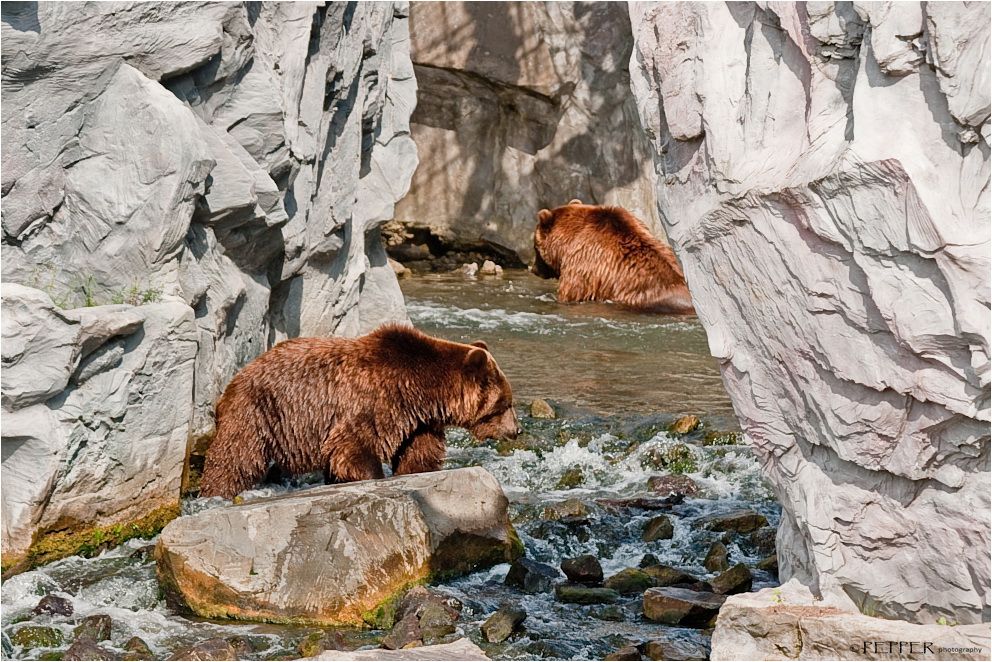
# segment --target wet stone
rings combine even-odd
[[[128,556],[130,560],[145,560],[151,557],[155,549],[155,544],[150,545],[146,545],[138,548]]]
[[[73,604],[69,599],[50,594],[43,597],[39,602],[37,606],[33,609],[33,613],[37,615],[46,614],[52,615],[69,616],[73,614]]]
[[[550,591],[554,583],[560,576],[559,571],[551,566],[522,557],[514,561],[505,579],[505,584],[519,588],[528,593],[538,593]]]
[[[188,647],[183,648],[175,652],[168,660],[196,661],[221,660],[238,660],[237,650],[226,640],[221,638],[211,638]]]
[[[617,622],[621,622],[626,620],[626,615],[622,607],[615,605],[603,605],[605,606],[591,608],[589,614],[593,618],[604,621]]]
[[[643,572],[651,578],[653,585],[662,587],[680,584],[695,584],[699,579],[691,575],[666,565],[657,564],[643,568]]]
[[[751,547],[758,555],[767,556],[776,552],[776,529],[773,527],[764,527],[751,533],[747,541]]]
[[[684,495],[680,494],[672,494],[664,498],[638,497],[619,499],[597,499],[596,502],[602,505],[616,510],[623,509],[650,510],[671,510],[673,506],[681,504],[684,500]]]
[[[583,586],[569,585],[558,585],[555,590],[556,599],[561,602],[580,604],[612,604],[619,601],[620,595],[617,591],[605,588],[592,588]]]
[[[751,588],[753,579],[750,569],[742,563],[739,563],[715,577],[709,580],[711,586],[714,593],[726,595],[748,592]]]
[[[771,554],[771,555],[761,560],[757,565],[757,569],[772,573],[777,575],[778,571],[777,554]]]
[[[709,660],[709,652],[706,646],[693,642],[673,639],[669,640],[662,639],[648,641],[638,647],[646,659],[655,660],[681,661],[690,660]]]
[[[667,515],[660,515],[653,518],[645,525],[642,535],[643,542],[650,542],[672,538],[674,534],[674,527],[670,519]]]
[[[639,568],[645,568],[656,565],[660,564],[660,561],[653,553],[649,553],[644,555],[639,563]]]
[[[604,659],[608,661],[620,661],[641,660],[643,659],[640,652],[636,646],[625,646],[612,653],[608,654]]]
[[[680,418],[675,421],[670,428],[671,434],[683,435],[693,431],[700,427],[701,423],[700,419],[694,415],[688,415]]]
[[[694,495],[698,490],[698,485],[690,478],[681,474],[672,474],[663,476],[651,476],[648,480],[648,489],[653,492],[662,495],[668,495],[674,493],[686,495]]]
[[[487,641],[491,643],[499,643],[506,640],[512,633],[520,629],[520,627],[527,615],[525,611],[504,606],[488,618],[485,623],[481,626],[481,630]]]
[[[628,568],[621,571],[605,580],[604,584],[604,588],[615,590],[622,595],[629,595],[641,593],[648,588],[655,586],[652,577],[640,569]]]
[[[413,586],[405,595],[396,611],[396,621],[401,620],[411,614],[419,618],[428,606],[435,605],[446,611],[452,620],[457,620],[459,615],[458,610],[447,603],[447,597],[433,592],[422,586]],[[460,601],[458,605],[460,610]]]
[[[17,646],[21,646],[26,649],[39,648],[47,648],[56,647],[62,645],[64,641],[64,637],[61,631],[54,627],[36,626],[29,625],[18,628],[10,637],[11,643]]]
[[[729,568],[729,553],[725,545],[722,542],[718,541],[712,544],[703,562],[703,566],[711,572],[721,572]]]
[[[591,555],[584,555],[577,557],[563,560],[561,564],[561,569],[565,574],[569,581],[581,584],[600,584],[603,580],[603,570],[597,558]]]
[[[532,418],[545,419],[556,419],[557,415],[553,407],[546,401],[542,399],[534,399],[530,405],[530,415]]]
[[[548,521],[560,521],[569,520],[565,523],[579,523],[580,520],[586,522],[588,521],[589,509],[584,503],[577,499],[568,499],[568,500],[547,506],[542,510],[541,519]]]
[[[405,648],[411,643],[421,641],[423,636],[420,629],[419,620],[415,612],[410,612],[399,621],[387,635],[383,638],[381,643],[383,648],[394,650]]]
[[[430,602],[421,610],[419,617],[419,625],[424,643],[430,643],[456,631],[456,623],[459,615],[454,610],[440,602]]]
[[[764,516],[752,510],[740,510],[704,519],[701,523],[706,528],[715,531],[731,531],[739,534],[748,533],[768,526],[768,521]]]
[[[251,641],[245,636],[238,635],[230,637],[226,639],[238,655],[239,657],[250,653],[254,652],[254,647]]]
[[[128,652],[124,657],[125,659],[132,660],[155,659],[154,653],[145,641],[138,636],[133,637],[125,644],[124,649]]]
[[[726,596],[680,588],[667,587],[665,588],[652,588],[645,591],[643,599],[643,612],[646,619],[668,625],[680,625],[688,627],[709,627],[715,619],[720,607],[726,599]]]
[[[558,482],[557,485],[560,488],[570,488],[579,486],[584,482],[585,478],[581,469],[573,469],[566,472]]]
[[[100,646],[89,637],[78,637],[62,656],[62,660],[81,660],[92,661],[119,660],[120,658],[116,653]],[[185,657],[178,659],[189,660],[198,660],[206,658]],[[232,657],[227,659],[236,659]]]
[[[110,639],[112,628],[112,618],[108,615],[99,614],[86,617],[81,622],[74,630],[74,638],[78,639],[82,637],[87,637],[97,642]]]

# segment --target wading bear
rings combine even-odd
[[[436,339],[406,326],[388,325],[360,338],[298,338],[280,343],[241,370],[228,385],[217,406],[216,436],[207,453],[199,495],[232,497],[258,483],[272,466],[284,475],[297,475],[323,469],[327,482],[346,482],[384,477],[382,462],[390,463],[396,475],[439,470],[445,454],[445,426],[462,426],[477,438],[515,438],[521,429],[513,409],[511,387],[482,341],[468,345]]]
[[[534,237],[536,259],[531,271],[542,278],[559,278],[558,299],[564,303],[594,300],[615,302],[645,312],[689,314],[694,310],[683,273],[671,248],[653,236],[642,222],[623,208],[585,205],[576,199],[566,205],[551,210],[543,209],[537,214],[538,222]]]

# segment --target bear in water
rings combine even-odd
[[[273,467],[285,475],[297,475],[323,469],[327,482],[346,482],[384,477],[382,462],[390,463],[395,475],[439,470],[445,455],[445,426],[462,426],[479,439],[516,437],[521,431],[513,409],[511,387],[483,341],[468,345],[436,339],[407,326],[388,325],[360,338],[299,338],[282,342],[242,369],[231,381],[217,405],[216,436],[207,453],[199,495],[231,497],[255,485]]]
[[[575,199],[566,205],[551,210],[543,209],[537,214],[538,222],[534,237],[536,260],[532,270],[536,275],[546,278],[559,278],[558,299],[563,302],[576,302],[592,300],[611,301],[645,312],[691,314],[695,312],[682,270],[671,248],[653,236],[642,222],[622,208],[586,205]]]

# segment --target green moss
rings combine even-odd
[[[376,607],[362,613],[362,619],[367,625],[373,629],[390,629],[394,626],[396,612],[404,596],[408,590],[420,582],[416,582],[408,585],[382,601]]]
[[[563,489],[568,489],[576,487],[582,484],[585,479],[584,475],[581,469],[576,468],[566,472],[558,482],[556,487]]]
[[[179,516],[180,507],[178,502],[173,505],[158,508],[140,519],[127,523],[119,523],[104,527],[91,527],[40,533],[36,535],[34,543],[24,554],[13,557],[4,557],[2,563],[3,578],[64,558],[75,555],[91,557],[106,549],[115,547],[133,538],[148,538],[158,534],[167,523]]]

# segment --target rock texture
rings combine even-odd
[[[126,521],[167,497],[175,501],[187,441],[210,437],[214,402],[234,372],[280,339],[300,335],[364,333],[384,320],[406,319],[401,297],[377,230],[406,191],[417,160],[408,125],[415,99],[406,3],[65,3],[5,3],[2,9],[3,170],[2,275],[4,283],[26,286],[4,294],[3,564],[7,565],[49,529]],[[160,305],[59,311],[115,302],[138,304],[160,301]]]
[[[327,651],[315,657],[303,659],[311,660],[334,661],[340,660],[357,661],[479,661],[491,660],[485,654],[483,650],[466,638],[462,638],[451,643],[420,647],[403,650],[385,650],[381,649],[354,651]]]
[[[409,585],[514,560],[524,550],[507,516],[508,501],[495,479],[482,468],[475,467],[323,487],[206,511],[174,520],[163,530],[156,548],[159,576],[171,597],[201,616],[315,624],[361,626],[380,604],[392,599]]]
[[[678,3],[631,3],[630,11],[636,42],[631,79],[642,120],[656,150],[659,207],[740,420],[757,451],[784,507],[778,540],[779,571],[825,594],[843,595],[881,615],[931,623],[941,616],[966,624],[989,619],[990,395],[989,5],[985,3]]]
[[[641,131],[629,85],[630,21],[621,3],[571,2],[412,2],[411,7],[412,56],[420,90],[411,128],[421,159],[408,196],[398,204],[395,218],[409,228],[425,228],[448,243],[473,245],[486,242],[511,249],[529,261],[533,255],[532,237],[538,210],[563,205],[575,197],[592,204],[616,204],[628,208],[656,231],[660,231],[654,199],[650,146]]]
[[[987,624],[959,626],[930,624],[920,625],[871,617],[819,602],[807,588],[794,579],[777,589],[768,589],[729,597],[720,610],[713,633],[711,660],[988,660],[992,642]]]

